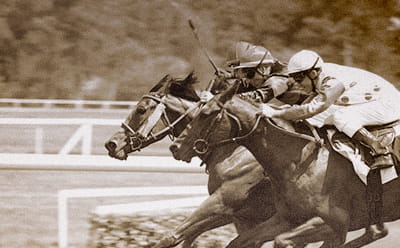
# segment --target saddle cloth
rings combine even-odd
[[[355,172],[364,184],[367,184],[367,178],[370,168],[367,164],[369,159],[371,159],[368,148],[361,144],[352,140],[346,135],[337,131],[336,129],[327,129],[327,136],[331,145],[334,150],[352,162]],[[400,133],[400,123],[396,123],[393,126],[377,128],[370,130],[381,142],[384,146],[388,146],[390,148],[390,152],[395,156],[394,160],[399,161],[399,147],[400,140],[398,140]],[[383,184],[388,183],[399,176],[394,165],[387,168],[380,169],[381,178]]]

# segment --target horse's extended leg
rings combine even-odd
[[[387,230],[380,233],[382,234],[378,236],[373,234],[376,234],[376,232],[371,231],[366,228],[366,232],[364,234],[357,238],[348,242],[344,245],[344,248],[357,248],[362,247],[366,245],[384,237],[388,234]]]
[[[231,216],[223,215],[215,215],[196,223],[185,230],[185,234],[190,234],[190,236],[186,236],[184,237],[184,241],[182,245],[182,248],[190,248],[195,239],[206,231],[209,230],[216,228],[232,223],[232,218]]]
[[[232,222],[233,218],[228,214],[233,212],[233,210],[223,204],[221,196],[218,190],[217,190],[204,201],[200,206],[173,231],[165,236],[156,244],[155,248],[160,248],[173,247],[186,240],[188,241],[192,241],[200,234],[204,232],[212,229]]]
[[[287,231],[291,229],[292,225],[283,219],[279,214],[276,214],[266,221],[247,231],[242,233],[236,238],[228,244],[227,248],[232,248],[253,247],[260,247],[263,243],[274,240],[275,236],[279,234]]]
[[[288,232],[283,233],[279,235],[275,238],[274,248],[279,248],[294,247],[303,246],[307,244],[315,242],[324,241],[324,244],[320,247],[328,248],[332,248],[340,246],[342,242],[340,239],[336,238],[335,233],[331,227],[325,223],[323,219],[319,217],[314,217],[305,223]]]

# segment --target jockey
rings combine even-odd
[[[241,80],[241,83],[237,92],[240,94],[265,103],[281,95],[289,90],[289,82],[287,77],[285,77],[286,65],[275,59],[267,49],[261,46],[256,46],[246,42],[238,42],[236,45],[236,64],[233,64],[233,73],[234,77]],[[279,76],[275,77],[270,76],[278,73]]]
[[[226,79],[240,79],[240,85],[237,92],[241,97],[250,98],[257,101],[266,103],[270,101],[271,99],[276,98],[283,102],[291,104],[298,103],[300,98],[304,97],[303,92],[297,91],[293,88],[293,81],[289,80],[286,72],[287,66],[276,59],[271,54],[265,47],[255,45],[242,41],[235,44],[235,59],[229,62],[228,65],[234,71],[230,73],[224,72],[217,73],[217,78],[214,83],[226,83]]]
[[[291,57],[288,64],[288,75],[307,90],[311,95],[302,105],[293,105],[287,108],[275,109],[263,104],[262,114],[267,117],[277,117],[289,120],[305,120],[312,125],[318,127],[325,125],[333,125],[340,131],[369,147],[374,159],[370,168],[383,168],[393,165],[393,160],[387,147],[383,146],[364,126],[390,123],[400,119],[400,92],[389,82],[377,75],[361,69],[330,63],[324,63],[321,57],[315,52],[308,50],[302,50]]]

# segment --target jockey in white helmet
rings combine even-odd
[[[370,166],[373,168],[381,168],[393,165],[393,160],[386,146],[385,147],[364,127],[370,125],[378,125],[393,122],[400,119],[400,93],[392,84],[376,74],[357,68],[330,63],[325,63],[317,53],[309,50],[302,50],[291,57],[288,64],[288,73],[295,81],[303,86],[305,90],[313,94],[304,104],[291,106],[285,109],[273,109],[267,106],[263,106],[263,115],[270,117],[277,117],[289,120],[306,120],[311,124],[318,127],[325,125],[334,125],[338,130],[368,146],[371,150],[374,160]]]

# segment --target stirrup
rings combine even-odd
[[[388,230],[386,226],[382,223],[379,224],[371,225],[366,228],[366,233],[374,240],[380,239],[388,235]]]
[[[382,169],[390,167],[394,165],[394,162],[391,154],[379,154],[381,155],[374,156],[373,161],[370,166],[371,171],[372,170],[377,169]]]

